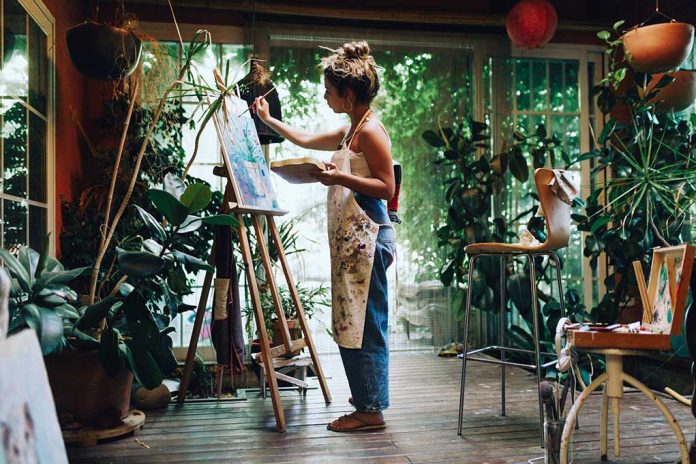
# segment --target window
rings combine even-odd
[[[40,250],[48,230],[53,230],[53,130],[53,103],[52,99],[53,75],[52,55],[53,45],[53,19],[44,6],[32,0],[0,0],[2,15],[2,67],[0,71],[0,118],[2,129],[0,133],[0,168],[3,174],[0,186],[0,245],[10,249],[24,244]]]

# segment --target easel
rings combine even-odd
[[[287,365],[287,360],[278,358],[284,355],[307,347],[327,405],[332,400],[309,329],[307,321],[289,266],[279,232],[273,218],[287,213],[283,211],[262,209],[239,204],[240,194],[233,172],[223,138],[221,123],[215,114],[213,121],[221,143],[221,152],[227,183],[224,206],[227,213],[234,214],[238,222],[237,231],[257,327],[261,343],[261,352],[257,354],[255,359],[259,362],[269,385],[278,432],[286,431],[286,422],[278,388],[278,379],[287,377],[274,371],[277,365]],[[283,344],[271,347],[260,300],[260,296],[248,234],[244,216],[250,217],[258,246],[258,250],[263,264],[276,315],[281,322],[281,336]],[[262,225],[261,218],[265,218],[272,242],[277,247],[279,259],[293,302],[296,307],[302,338],[292,340],[276,283]],[[213,271],[207,271],[205,276],[178,396],[178,403],[183,403],[193,367],[193,363],[213,277]],[[215,250],[211,250],[211,259]]]

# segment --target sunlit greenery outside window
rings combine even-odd
[[[35,20],[21,3],[16,0],[0,0],[0,7],[2,22],[2,67],[0,71],[0,142],[2,181],[0,185],[0,246],[11,249],[24,244],[40,250],[48,229],[49,217],[53,210],[51,203],[48,174],[49,152],[49,122],[50,118],[49,85],[50,79],[48,49],[48,34]]]
[[[548,135],[555,135],[561,142],[572,160],[580,151],[580,103],[579,60],[516,58],[491,58],[488,63],[485,75],[487,92],[485,102],[487,121],[493,127],[494,149],[500,151],[514,142],[514,131],[527,135],[534,134],[538,125],[544,125]],[[574,288],[581,293],[584,284],[582,242],[580,233],[571,225],[571,238],[568,247],[558,251],[564,263],[562,275],[565,289]],[[508,173],[506,194],[500,207],[505,217],[514,218],[530,210],[534,202],[530,196],[536,189],[532,175],[524,184],[517,181]],[[517,230],[527,222],[531,213],[527,213],[514,225]],[[555,168],[566,168],[563,159],[555,159]],[[555,291],[553,285],[550,291]],[[581,169],[576,165],[574,169]]]

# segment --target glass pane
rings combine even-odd
[[[533,111],[547,111],[547,96],[548,92],[547,83],[547,60],[536,60],[532,62],[532,85]]]
[[[46,114],[46,107],[48,83],[47,60],[46,36],[39,26],[30,18],[29,23],[28,58],[29,104],[31,105],[43,114]]]
[[[3,52],[3,68],[0,77],[0,96],[26,97],[28,90],[27,47],[27,35],[26,31],[27,15],[25,11],[16,0],[5,0],[3,12],[4,16],[3,33],[3,39],[5,43],[5,48]]]
[[[549,83],[550,87],[549,89],[550,95],[551,111],[564,111],[564,93],[563,72],[564,64],[561,62],[555,61],[549,63]]]
[[[38,251],[42,250],[47,231],[47,209],[42,207],[29,206],[29,246]]]
[[[220,67],[221,72],[228,82],[235,82],[242,78],[248,72],[249,66],[247,65],[242,66],[252,54],[252,47],[243,45],[222,44],[222,59]],[[267,64],[263,63],[264,67],[268,68]]]
[[[516,89],[517,101],[516,106],[518,111],[526,111],[531,109],[530,94],[530,83],[531,63],[527,60],[516,60],[515,64],[516,74],[516,80],[515,85]]]
[[[573,112],[579,112],[578,71],[579,65],[577,61],[566,61],[565,64],[564,80],[565,96],[565,103],[566,111]]]
[[[29,144],[29,174],[30,178],[29,187],[29,199],[46,203],[46,187],[47,183],[46,162],[46,122],[34,114],[29,112],[29,132],[28,136]]]
[[[4,115],[2,131],[3,147],[3,192],[12,195],[20,197],[26,197],[27,171],[27,109],[21,104],[16,102]]]
[[[27,209],[26,204],[9,200],[3,200],[3,247],[9,249],[21,245],[26,245],[27,213]]]

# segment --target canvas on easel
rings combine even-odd
[[[264,156],[254,123],[247,110],[246,102],[237,96],[227,95],[214,116],[216,129],[226,157],[229,162],[232,184],[237,203],[242,208],[273,212],[281,212],[271,182],[270,172]]]
[[[270,180],[268,167],[262,152],[254,124],[247,112],[246,104],[238,96],[224,94],[221,98],[222,103],[212,118],[219,139],[227,186],[223,206],[226,211],[235,215],[238,221],[237,232],[258,333],[261,343],[261,351],[255,358],[262,365],[270,390],[278,431],[285,431],[286,424],[278,387],[278,379],[291,380],[274,370],[288,363],[280,357],[306,347],[309,352],[326,404],[331,403],[331,396],[319,361],[299,295],[293,279],[278,229],[275,224],[275,217],[287,213],[279,208]],[[250,232],[255,234],[257,247],[265,273],[265,283],[272,298],[276,316],[281,323],[282,345],[271,346],[260,298],[260,292],[249,237]],[[205,277],[197,311],[178,398],[178,402],[183,402],[190,377],[195,353],[214,273],[207,271]],[[275,278],[269,251],[270,244],[273,244],[297,313],[302,337],[294,341],[291,337]],[[215,78],[221,91],[226,92],[220,73],[216,71]],[[246,217],[249,217],[253,229],[248,229]],[[266,232],[261,220],[265,220]]]

